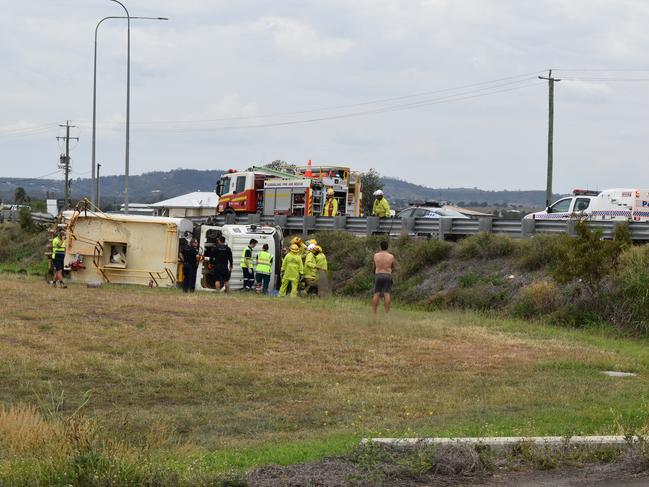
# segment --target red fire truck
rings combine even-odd
[[[361,173],[351,172],[349,168],[340,166],[312,166],[310,160],[308,166],[296,168],[294,173],[283,172],[261,167],[254,167],[249,170],[239,172],[232,169],[222,176],[217,185],[216,191],[219,196],[218,213],[257,213],[265,215],[307,216],[321,214],[326,197],[326,191],[330,188],[334,190],[334,196],[339,202],[339,215],[362,216],[362,200]]]

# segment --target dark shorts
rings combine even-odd
[[[392,275],[385,273],[379,273],[375,275],[374,293],[387,294],[391,293],[392,289]]]
[[[229,282],[231,276],[230,272],[226,266],[216,265],[212,270],[212,276],[215,283],[219,281],[222,287],[226,282]]]
[[[64,262],[65,254],[63,253],[56,253],[53,259],[53,264],[55,271],[62,271],[64,268]]]

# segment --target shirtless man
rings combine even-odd
[[[393,255],[387,251],[388,245],[388,241],[381,241],[380,245],[381,251],[374,254],[375,274],[375,279],[374,292],[372,302],[372,310],[375,317],[377,313],[377,308],[381,297],[383,297],[385,314],[389,313],[391,301],[392,279],[392,274],[395,264],[395,259]]]

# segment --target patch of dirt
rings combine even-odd
[[[506,471],[487,474],[478,469],[467,469],[467,459],[469,465],[475,464],[468,459],[456,457],[460,463],[456,464],[449,464],[431,471],[416,475],[397,465],[382,464],[378,469],[366,469],[348,460],[341,458],[330,458],[315,462],[285,467],[275,466],[262,467],[250,473],[247,479],[250,487],[366,487],[372,486],[409,487],[449,487],[454,486],[477,487],[646,487],[649,483],[649,472],[634,459],[623,459],[615,463],[606,465],[588,465],[582,468],[560,468],[556,470],[512,472]]]

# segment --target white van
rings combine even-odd
[[[602,191],[574,190],[572,196],[561,198],[543,211],[529,214],[524,217],[525,219],[546,220],[567,220],[584,218],[590,220],[639,221],[649,221],[649,190],[622,188],[615,188]]]
[[[281,264],[281,251],[282,233],[280,228],[256,225],[225,225],[221,226],[201,225],[200,230],[200,238],[199,243],[201,256],[209,256],[209,249],[216,244],[216,239],[220,236],[224,236],[227,244],[233,252],[233,264],[230,282],[230,290],[243,289],[243,272],[240,265],[241,257],[244,249],[254,237],[258,242],[253,252],[253,261],[262,249],[263,244],[269,244],[269,253],[274,256],[271,271],[271,279],[270,288],[275,290]],[[199,264],[197,271],[196,289],[203,291],[215,291],[213,283],[209,277],[210,266],[209,257],[205,257]]]

